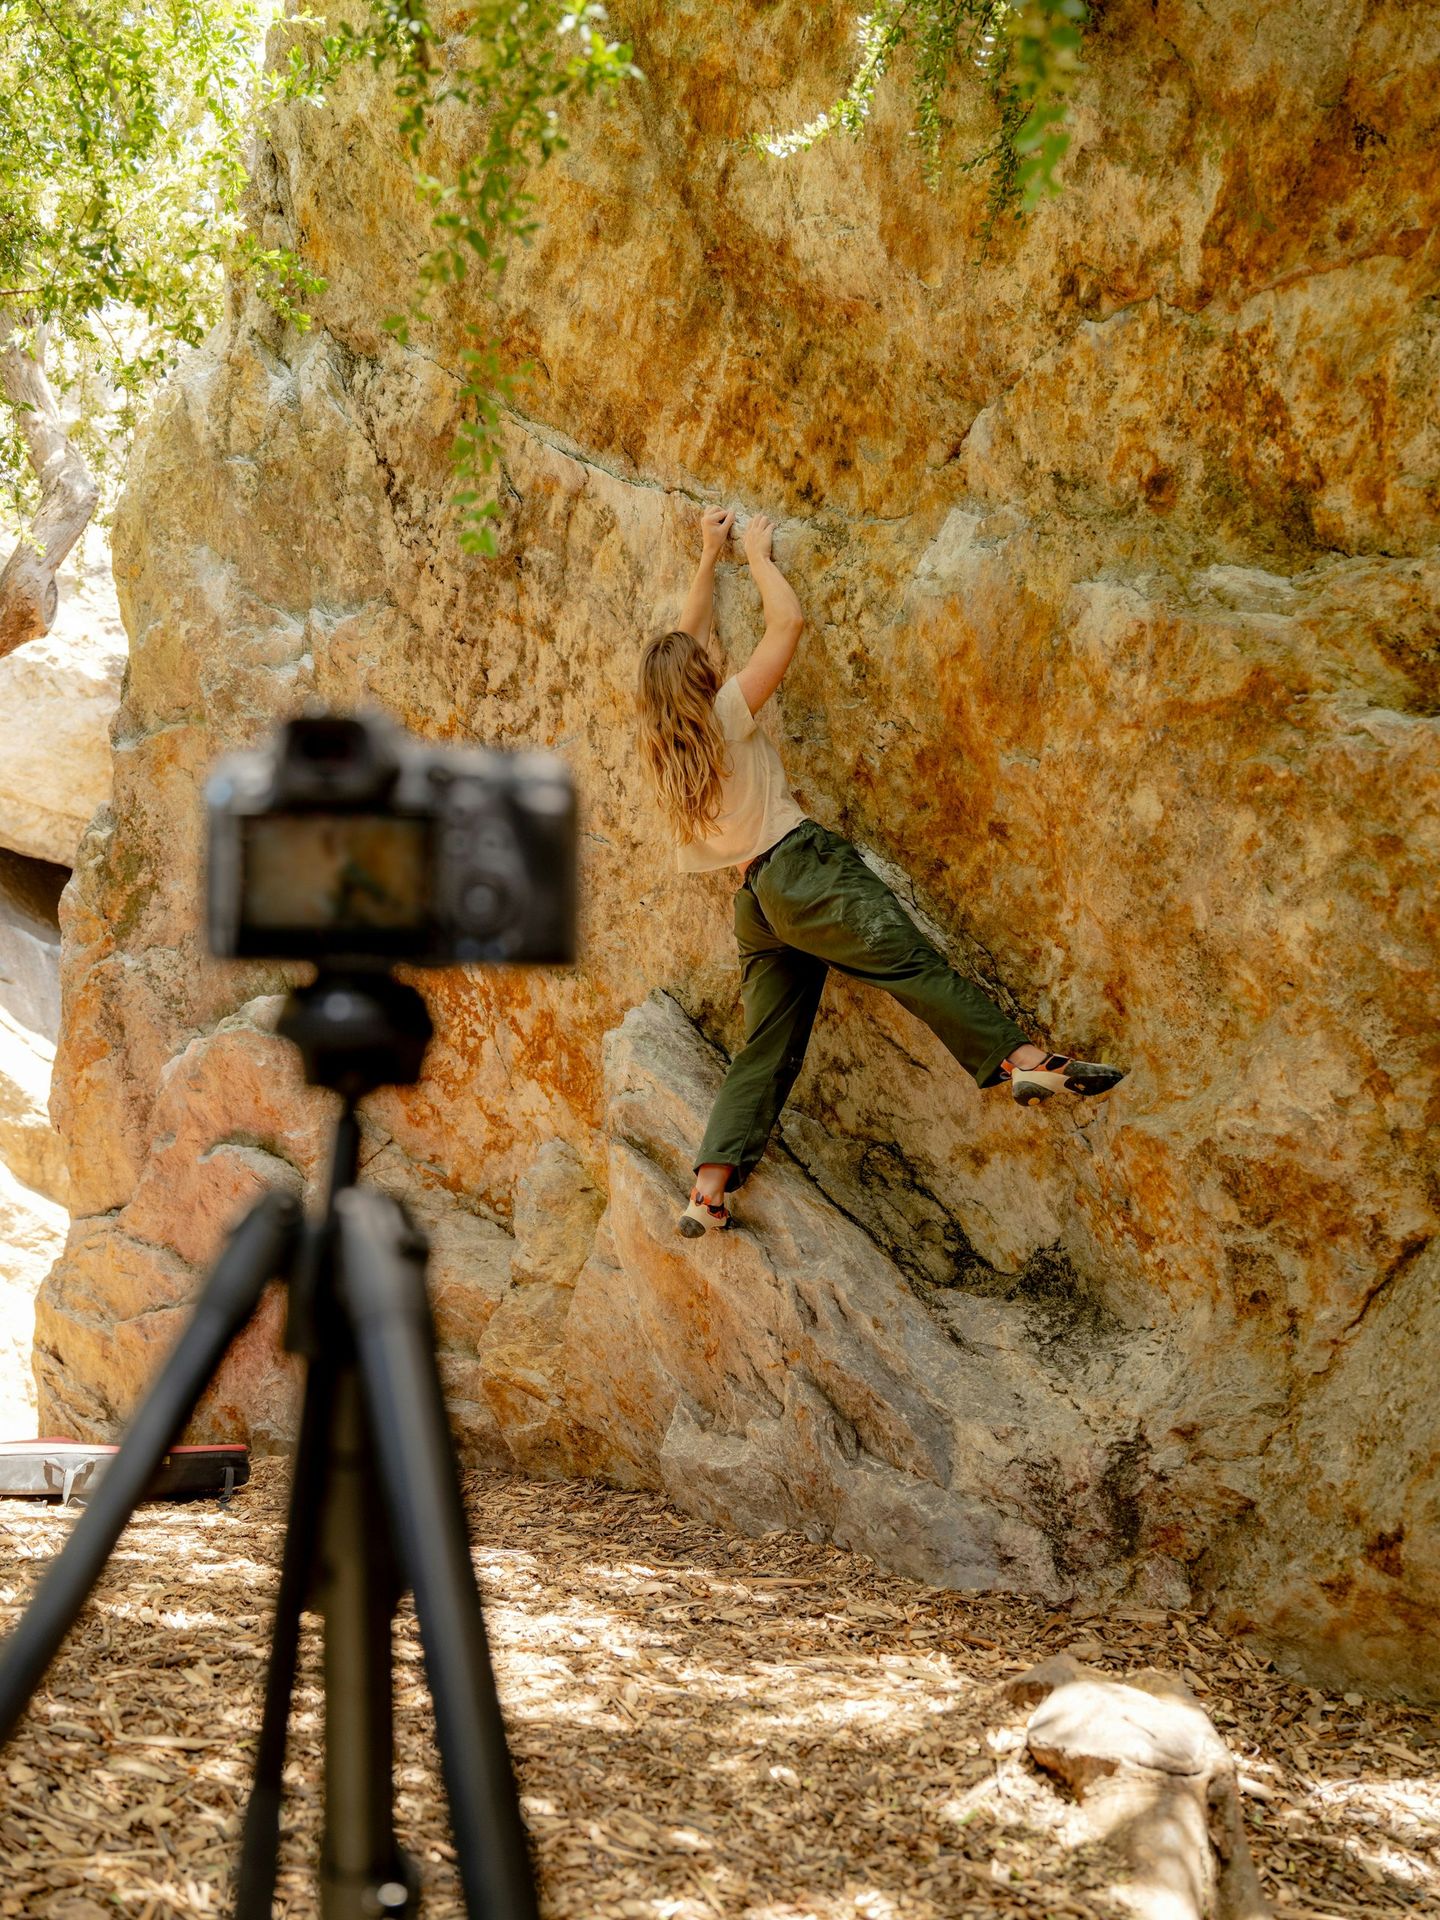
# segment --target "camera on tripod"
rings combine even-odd
[[[308,1083],[341,1096],[322,1216],[307,1223],[293,1194],[267,1193],[235,1228],[104,1479],[0,1656],[0,1746],[13,1730],[164,1455],[179,1437],[233,1337],[251,1320],[270,1281],[288,1285],[285,1345],[308,1361],[253,1784],[241,1837],[235,1920],[270,1920],[276,1881],[286,1740],[303,1610],[324,1618],[325,1782],[320,1908],[328,1920],[410,1920],[419,1912],[420,1875],[399,1844],[393,1820],[393,1616],[403,1591],[413,1591],[435,1714],[436,1734],[468,1920],[538,1920],[536,1891],[488,1648],[438,1366],[425,1276],[426,1243],[396,1200],[358,1185],[361,1133],[356,1104],[371,1091],[418,1080],[432,1029],[423,998],[392,966],[574,960],[577,807],[568,768],[551,754],[427,746],[382,717],[315,714],[289,720],[268,747],[226,757],[209,780],[208,933],[217,956],[315,962],[316,979],[290,992],[276,1030],[299,1049]]]
[[[576,900],[576,801],[566,763],[548,753],[430,745],[407,734],[381,715],[301,715],[286,722],[270,746],[223,758],[206,786],[210,817],[208,927],[211,950],[220,957],[311,960],[333,968],[406,962],[424,967],[491,962],[566,963],[574,959]]]

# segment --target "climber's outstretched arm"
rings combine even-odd
[[[745,554],[760,590],[766,622],[764,635],[737,679],[752,717],[778,687],[793,658],[805,620],[797,597],[770,555],[774,521],[758,513],[749,520],[744,537]]]
[[[703,647],[709,642],[712,621],[714,576],[718,558],[726,543],[735,517],[733,509],[706,508],[702,518],[702,555],[682,609],[678,625],[680,631],[688,634]]]

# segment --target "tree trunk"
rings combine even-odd
[[[40,329],[33,354],[24,349],[11,321],[0,320],[6,344],[0,350],[0,390],[15,410],[17,423],[42,490],[40,503],[30,526],[0,574],[0,658],[49,630],[59,601],[56,574],[93,515],[99,491],[82,457],[69,442],[61,424],[58,403],[43,366],[44,336]]]

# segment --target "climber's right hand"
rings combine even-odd
[[[772,555],[772,539],[775,523],[769,516],[758,513],[751,516],[745,529],[743,543],[747,561],[753,566],[757,559],[770,559]]]
[[[707,555],[718,555],[724,549],[735,519],[734,508],[724,508],[712,506],[704,510],[701,523],[703,552]]]

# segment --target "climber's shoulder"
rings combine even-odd
[[[742,740],[755,731],[755,723],[751,708],[741,684],[740,675],[734,675],[722,685],[714,701],[714,712],[723,737],[733,741]]]

